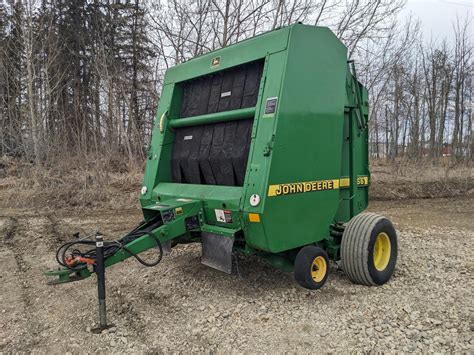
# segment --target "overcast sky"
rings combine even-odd
[[[441,39],[445,37],[450,41],[454,38],[452,26],[452,22],[456,20],[457,13],[460,17],[464,17],[468,14],[472,18],[474,14],[474,0],[408,0],[405,8],[400,15],[402,17],[407,16],[410,12],[414,14],[414,16],[420,18],[422,22],[424,38],[428,39],[432,35],[434,38]],[[474,36],[474,21],[471,19],[471,35]]]

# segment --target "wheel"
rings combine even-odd
[[[329,259],[327,253],[319,247],[315,246],[305,246],[297,254],[294,265],[294,276],[299,285],[305,288],[314,290],[322,287],[326,282],[329,272]]]
[[[397,237],[396,232],[390,220],[380,215],[373,213],[361,213],[349,221],[343,234],[341,246],[341,258],[343,270],[352,282],[365,285],[381,285],[387,282],[391,277],[394,271],[397,259]]]

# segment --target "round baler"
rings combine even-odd
[[[235,253],[260,256],[276,267],[293,273],[297,282],[307,289],[318,289],[327,281],[331,261],[340,261],[345,273],[353,282],[366,285],[382,285],[393,275],[397,257],[397,237],[394,227],[386,217],[366,212],[370,179],[368,156],[368,92],[357,79],[353,61],[347,61],[347,49],[329,29],[298,24],[266,33],[190,60],[167,70],[160,99],[140,197],[145,222],[117,241],[103,242],[103,258],[105,268],[133,256],[149,267],[138,254],[157,245],[161,255],[176,244],[196,242],[202,244],[202,263],[231,274]],[[69,251],[78,244],[94,245],[94,241],[81,240],[63,245],[57,256],[64,269],[47,274],[59,277],[58,283],[85,278],[97,270],[96,251]]]

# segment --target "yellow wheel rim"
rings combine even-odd
[[[375,242],[373,254],[373,259],[375,268],[379,271],[383,271],[387,266],[390,260],[391,252],[391,245],[389,236],[384,232],[382,232],[377,235]]]
[[[313,261],[311,267],[311,273],[312,279],[316,282],[321,282],[324,278],[326,274],[327,270],[327,264],[325,258],[322,256],[317,256]]]

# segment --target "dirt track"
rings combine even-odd
[[[110,333],[98,336],[89,332],[96,319],[96,291],[95,278],[55,287],[47,286],[41,272],[55,266],[54,250],[75,231],[99,229],[112,237],[125,232],[140,220],[140,211],[126,210],[78,214],[62,212],[51,214],[30,210],[2,210],[0,220],[1,248],[0,351],[52,352],[106,351],[110,352],[229,351],[257,352],[294,351],[380,351],[394,349],[401,351],[431,350],[438,351],[474,350],[472,316],[474,251],[472,247],[474,235],[474,204],[471,197],[451,199],[375,202],[369,209],[390,216],[399,231],[399,260],[393,280],[383,287],[371,288],[351,284],[341,271],[334,265],[328,282],[322,290],[311,292],[298,287],[290,275],[272,268],[257,258],[239,258],[239,274],[229,276],[199,264],[200,249],[197,245],[179,246],[156,268],[145,268],[131,259],[107,271],[109,318],[116,326]]]

